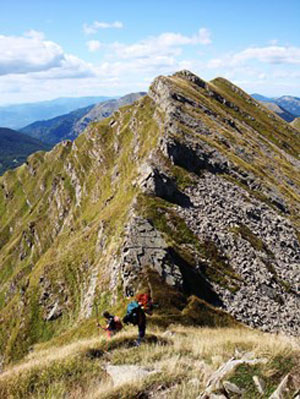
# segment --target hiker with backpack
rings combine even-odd
[[[108,338],[110,338],[118,332],[122,330],[123,326],[119,317],[111,314],[107,311],[106,310],[103,314],[103,316],[107,321],[107,323],[105,327],[102,327],[99,323],[97,324],[98,326],[99,327],[106,331],[107,333]]]
[[[135,345],[139,346],[145,335],[146,329],[146,313],[152,314],[152,306],[153,308],[151,296],[148,294],[140,294],[135,298],[138,300],[129,303],[127,307],[127,311],[125,316],[122,321],[126,324],[130,323],[138,326],[138,338]]]

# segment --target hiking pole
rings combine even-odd
[[[99,318],[98,309],[98,305],[96,301],[95,302],[96,312],[97,326],[102,328],[99,323]]]

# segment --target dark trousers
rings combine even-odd
[[[144,323],[139,325],[138,326],[138,342],[140,343],[143,338],[144,338],[146,329],[146,324]]]

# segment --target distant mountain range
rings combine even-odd
[[[272,98],[266,97],[257,93],[251,94],[251,96],[265,105],[269,109],[277,114],[282,118],[288,122],[290,122],[297,117],[300,117],[300,98],[292,96],[287,95],[276,98],[276,97]]]
[[[48,120],[35,122],[21,129],[21,132],[49,144],[54,145],[59,142],[67,139],[74,140],[86,127],[89,123],[98,121],[111,115],[115,111],[122,106],[131,104],[138,99],[146,94],[141,92],[139,93],[132,93],[118,99],[113,99],[96,104],[96,105],[78,109],[70,113]]]
[[[35,121],[49,119],[70,112],[74,110],[92,105],[112,98],[111,97],[101,96],[97,96],[95,97],[62,98],[60,98],[48,101],[9,105],[0,107],[0,126],[5,126],[14,129],[19,129]]]
[[[30,137],[26,135],[8,128],[4,128],[0,127],[0,176],[8,169],[12,169],[20,165],[25,162],[27,157],[32,153],[42,150],[46,151],[50,149],[50,146],[36,139]]]
[[[30,154],[40,150],[49,150],[56,144],[64,140],[68,139],[73,141],[86,127],[91,121],[98,121],[109,116],[120,107],[126,105],[130,105],[146,93],[131,93],[119,99],[112,99],[104,102],[78,109],[67,114],[58,116],[49,120],[35,122],[18,131],[13,130],[9,128],[0,128],[0,176],[8,169],[12,169],[24,163]]]

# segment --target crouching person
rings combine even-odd
[[[122,330],[123,326],[119,317],[111,314],[107,311],[106,310],[103,314],[103,317],[106,319],[107,323],[105,327],[101,327],[99,323],[98,326],[104,329],[107,333],[107,335],[109,339],[118,332]]]

